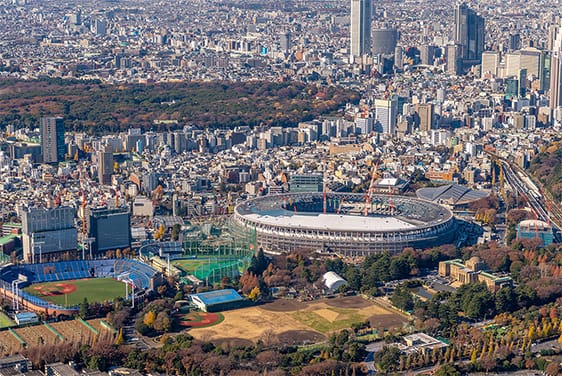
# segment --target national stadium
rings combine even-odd
[[[2,298],[11,301],[15,309],[25,309],[39,313],[55,316],[75,314],[79,309],[79,303],[86,297],[90,303],[95,302],[102,303],[107,300],[112,300],[117,297],[139,300],[144,298],[143,294],[147,291],[156,289],[162,282],[162,275],[153,268],[137,260],[131,259],[105,259],[97,260],[67,261],[33,264],[8,265],[0,269],[0,293]]]
[[[234,231],[247,231],[254,228],[257,246],[270,253],[287,252],[300,249],[335,253],[351,256],[366,255],[373,252],[388,251],[392,253],[400,252],[406,247],[423,248],[450,242],[454,240],[457,226],[455,219],[451,211],[445,207],[435,203],[411,197],[374,194],[369,195],[352,193],[323,193],[295,193],[264,196],[248,200],[236,206],[230,224]]]

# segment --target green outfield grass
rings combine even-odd
[[[42,299],[63,306],[70,306],[77,305],[83,302],[84,298],[87,298],[88,302],[101,302],[110,301],[116,298],[125,296],[125,287],[124,283],[110,278],[95,278],[91,279],[70,280],[35,284],[24,288],[25,291]],[[67,291],[75,290],[71,292]]]
[[[14,321],[10,319],[7,315],[2,312],[0,312],[0,329],[9,327],[14,326],[16,325]]]

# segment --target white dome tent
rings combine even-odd
[[[337,290],[338,289],[342,286],[343,286],[347,285],[347,281],[340,276],[336,273],[332,271],[325,273],[322,278],[322,280],[325,286],[329,289],[333,291]]]

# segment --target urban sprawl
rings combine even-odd
[[[0,375],[463,375],[467,374],[562,375],[562,261],[560,250],[562,219],[562,7],[555,1],[310,1],[80,1],[0,0]]]

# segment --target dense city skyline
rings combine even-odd
[[[562,222],[562,6],[551,1],[449,1],[298,0],[169,1],[122,0],[102,1],[0,0],[0,375],[395,375],[562,374],[562,272],[560,254]]]

